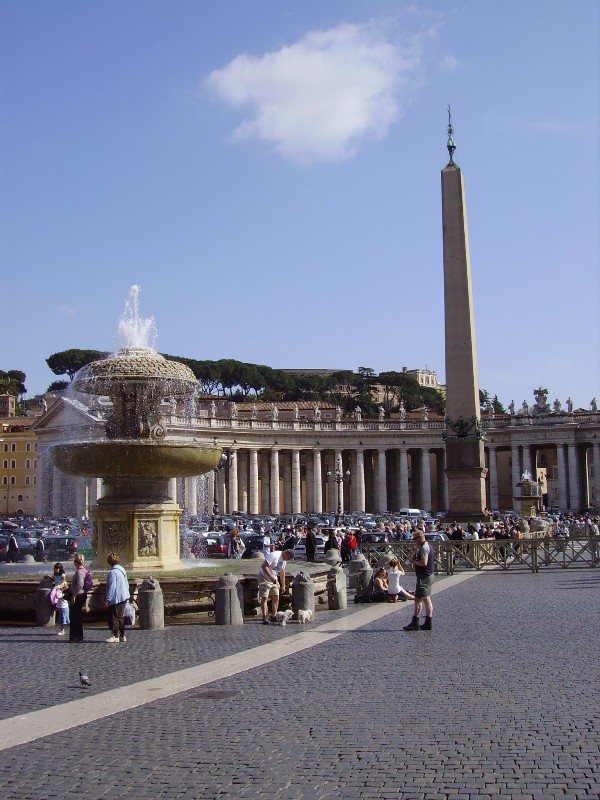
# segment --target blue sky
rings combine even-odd
[[[447,104],[452,105],[457,161],[464,173],[467,196],[480,384],[505,402],[533,401],[532,390],[541,384],[555,397],[586,407],[600,393],[599,168],[600,5],[594,0],[525,0],[404,3],[400,0],[242,1],[5,2],[0,5],[0,244],[3,330],[0,369],[23,369],[30,396],[45,389],[54,378],[44,359],[67,348],[112,349],[129,286],[140,284],[142,314],[155,316],[159,351],[199,359],[231,358],[278,367],[395,370],[428,366],[444,381],[440,171],[446,163]]]

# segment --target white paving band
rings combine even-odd
[[[4,750],[119,713],[264,665],[323,643],[389,615],[412,607],[412,603],[398,604],[379,603],[369,605],[352,614],[314,627],[305,627],[297,634],[210,662],[97,694],[0,721],[0,751]],[[473,572],[445,578],[433,587],[435,594],[450,588],[478,574]],[[55,713],[60,707],[60,714]]]

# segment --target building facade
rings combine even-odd
[[[211,511],[215,480],[220,512],[283,513],[367,512],[378,513],[409,507],[444,511],[447,507],[444,419],[423,413],[398,420],[343,418],[336,407],[313,403],[268,405],[231,403],[222,400],[200,403],[192,420],[176,408],[166,410],[164,419],[168,438],[192,437],[202,444],[214,443],[228,455],[226,468],[205,477],[172,480],[171,490],[188,515]],[[545,505],[567,510],[584,509],[597,504],[600,493],[600,413],[580,410],[529,414],[488,415],[482,419],[486,468],[486,496],[488,509],[511,510],[516,487],[525,471],[540,478],[545,494]],[[101,481],[69,477],[52,465],[51,446],[67,435],[73,439],[102,437],[105,411],[60,399],[33,425],[37,439],[37,516],[86,516],[102,491]]]

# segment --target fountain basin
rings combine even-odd
[[[215,468],[219,462],[221,455],[221,449],[200,446],[192,443],[164,442],[156,442],[152,440],[112,440],[107,441],[71,443],[54,446],[52,454],[56,468],[67,474],[93,478],[140,477],[150,477],[164,478],[194,476],[203,474]]]

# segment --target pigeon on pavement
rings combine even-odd
[[[88,676],[84,674],[80,671],[79,673],[80,683],[82,687],[91,687],[91,682]]]

